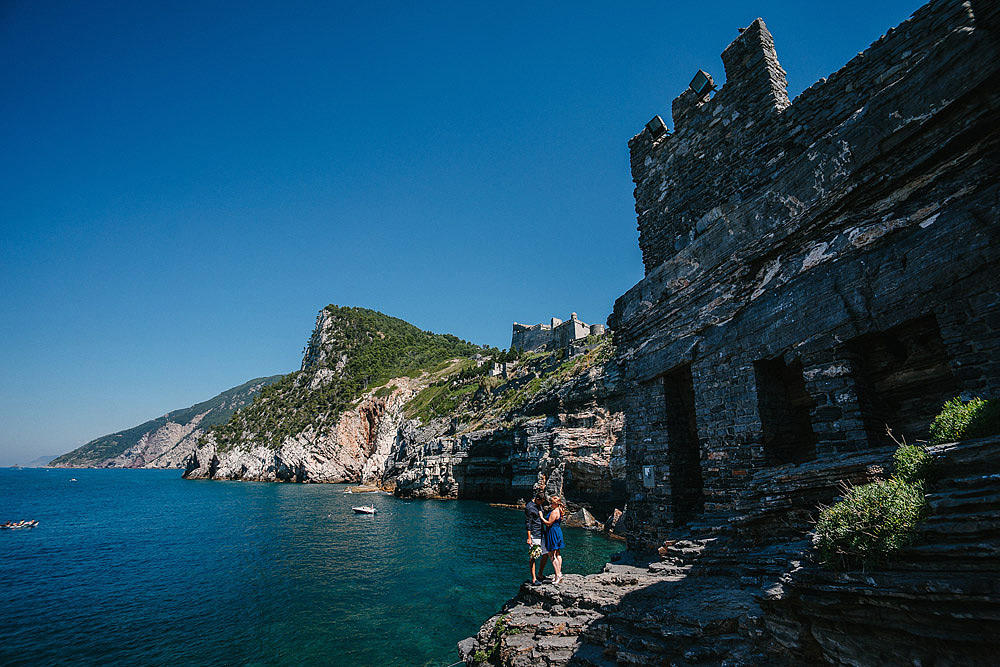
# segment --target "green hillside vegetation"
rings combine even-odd
[[[328,332],[314,331],[305,352],[304,370],[287,375],[280,381],[267,387],[253,404],[235,414],[232,419],[212,429],[219,450],[225,450],[244,442],[252,441],[277,448],[288,437],[301,433],[311,427],[322,430],[333,426],[340,413],[369,389],[386,385],[390,379],[406,376],[414,377],[448,368],[452,359],[464,359],[487,350],[451,335],[424,331],[400,319],[369,309],[329,305],[325,310],[335,324]],[[309,387],[313,379],[323,367],[335,372],[316,388]]]
[[[524,353],[518,350],[496,351],[482,365],[468,364],[442,377],[416,395],[405,407],[405,416],[427,423],[432,420],[447,417],[464,425],[466,430],[513,421],[522,409],[536,399],[564,385],[593,367],[608,361],[615,351],[609,336],[588,339],[588,349],[581,354],[568,358],[566,351]],[[494,362],[508,362],[508,378],[488,376]]]
[[[254,379],[223,392],[208,400],[183,409],[173,411],[129,429],[103,436],[93,440],[78,448],[51,461],[49,465],[69,465],[94,463],[118,456],[137,444],[143,435],[159,428],[168,422],[187,424],[198,415],[209,412],[199,425],[205,428],[227,422],[238,409],[249,404],[257,393],[249,391],[251,387],[261,383],[269,385],[280,380],[282,375]]]

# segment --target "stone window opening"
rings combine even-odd
[[[801,360],[797,359],[787,364],[780,358],[755,362],[754,367],[757,384],[758,409],[762,430],[762,443],[765,462],[768,466],[802,463],[816,459],[816,444],[818,439],[812,427],[812,411],[816,403],[806,390]]]
[[[666,417],[665,421],[668,441],[668,454],[672,512],[675,525],[681,525],[703,510],[704,500],[700,445],[698,439],[693,382],[690,364],[680,367],[664,376],[663,382]]]
[[[960,394],[960,389],[949,365],[947,353],[935,315],[929,314],[902,323],[884,331],[863,335],[849,342],[848,347],[857,361],[857,381],[863,419],[871,442],[880,445],[892,444],[885,429],[890,427],[897,438],[905,437],[908,442],[927,438],[929,425],[945,401]]]

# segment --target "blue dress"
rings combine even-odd
[[[547,551],[552,551],[556,549],[562,549],[564,546],[563,536],[561,528],[561,514],[560,518],[555,521],[552,525],[547,527],[545,538]],[[552,512],[545,518],[548,519]]]

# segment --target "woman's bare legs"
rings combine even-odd
[[[553,582],[557,584],[561,582],[562,578],[562,557],[559,549],[551,551],[551,558],[555,572],[555,578]]]

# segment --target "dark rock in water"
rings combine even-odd
[[[475,639],[470,637],[458,642],[457,646],[460,659],[465,662],[472,662],[476,646]]]
[[[621,536],[624,536],[626,532],[625,523],[625,511],[616,508],[606,520],[604,524],[604,530],[610,533],[614,533]]]
[[[580,509],[567,516],[563,521],[564,525],[571,527],[580,527],[594,529],[602,526],[585,507]]]

